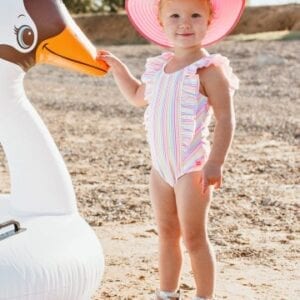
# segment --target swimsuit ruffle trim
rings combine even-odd
[[[198,69],[201,68],[207,67],[213,64],[213,65],[221,67],[230,85],[230,87],[233,91],[239,89],[239,80],[233,71],[230,65],[230,61],[226,57],[219,54],[212,54],[202,58],[190,65],[185,68],[186,72],[186,75],[196,75]],[[165,52],[159,56],[148,58],[145,67],[145,71],[141,78],[142,82],[146,85],[145,100],[149,101],[151,98],[151,92],[154,90],[153,87],[154,78],[158,71],[159,71],[164,67],[166,63],[174,54],[170,52]]]
[[[232,95],[237,88],[239,88],[239,80],[233,71],[227,58],[219,54],[213,54],[202,58],[180,71],[184,71],[184,76],[180,101],[181,99],[181,132],[180,136],[181,140],[181,150],[185,153],[189,150],[191,142],[196,134],[197,124],[201,123],[203,139],[207,139],[208,131],[203,129],[209,124],[211,114],[207,98],[199,93],[200,85],[200,80],[196,70],[213,65],[221,67],[229,83]],[[170,52],[166,52],[158,56],[147,59],[145,71],[141,78],[142,81],[145,85],[145,99],[149,104],[152,98],[152,94],[155,90],[155,78],[160,71],[164,68],[167,62],[171,59],[174,54]],[[147,130],[149,119],[149,107],[148,107],[145,114],[145,118],[144,122]]]
[[[168,52],[166,52],[158,56],[149,58],[146,60],[145,71],[142,75],[141,78],[142,83],[145,84],[145,93],[144,97],[148,104],[151,102],[152,96],[155,90],[155,76],[156,78],[158,72],[160,72],[168,60],[169,59],[170,59],[172,54]],[[149,105],[146,110],[144,116],[144,124],[146,129],[148,142],[150,141],[149,132],[149,122],[150,112],[151,106]]]
[[[203,68],[213,65],[221,67],[229,83],[232,94],[239,86],[239,81],[233,71],[227,58],[219,54],[215,54],[204,57],[190,65],[186,67],[184,71],[185,73],[182,89],[181,100],[181,129],[182,127],[181,136],[181,149],[184,153],[190,150],[191,142],[193,141],[195,133],[203,135],[203,140],[206,140],[209,133],[207,128],[210,122],[211,112],[207,97],[199,93],[200,89],[200,80],[197,70]]]
[[[166,52],[158,56],[149,58],[147,59],[145,67],[145,71],[142,76],[141,79],[142,83],[146,84],[145,85],[145,100],[149,103],[150,103],[152,94],[156,88],[153,86],[155,77],[157,74],[163,67],[168,59],[169,57],[170,59],[169,53]]]
[[[219,54],[212,54],[214,55],[209,55],[205,57],[203,57],[199,60],[192,64],[186,67],[187,69],[187,74],[193,75],[196,74],[198,69],[208,67],[211,65],[214,65],[219,67],[223,70],[224,74],[227,79],[229,83],[230,87],[233,91],[238,89],[239,87],[239,81],[238,77],[234,74],[228,58]]]

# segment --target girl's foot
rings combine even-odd
[[[158,290],[157,289],[155,294],[156,296],[156,300],[179,300],[181,299],[180,295],[180,291],[174,292],[167,292]]]

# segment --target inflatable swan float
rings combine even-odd
[[[75,24],[60,0],[1,0],[0,5],[0,142],[7,158],[11,182],[11,193],[7,195],[0,195],[0,299],[56,300],[65,299],[73,300],[90,299],[100,283],[104,268],[103,253],[99,242],[93,231],[78,213],[75,195],[69,174],[62,158],[49,132],[27,98],[23,86],[23,79],[26,71],[37,63],[48,63],[67,67],[93,75],[104,75],[107,70],[107,64],[95,61],[96,50]]]

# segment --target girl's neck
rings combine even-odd
[[[198,48],[188,48],[184,49],[180,48],[175,48],[174,51],[174,55],[173,59],[178,62],[192,62],[198,60],[203,57],[209,55],[209,54],[206,49],[197,47]]]
[[[189,65],[190,65],[196,61],[197,61],[203,57],[207,56],[210,54],[203,48],[198,48],[196,49],[174,49],[174,54],[168,62],[165,67],[164,71],[167,73],[172,73],[184,68]]]

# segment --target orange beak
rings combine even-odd
[[[109,68],[109,66],[103,61],[96,61],[96,49],[85,36],[77,26],[74,29],[66,26],[66,29],[58,35],[43,41],[38,47],[36,54],[36,62],[50,64],[70,69],[84,73],[88,75],[102,76],[106,74]]]

